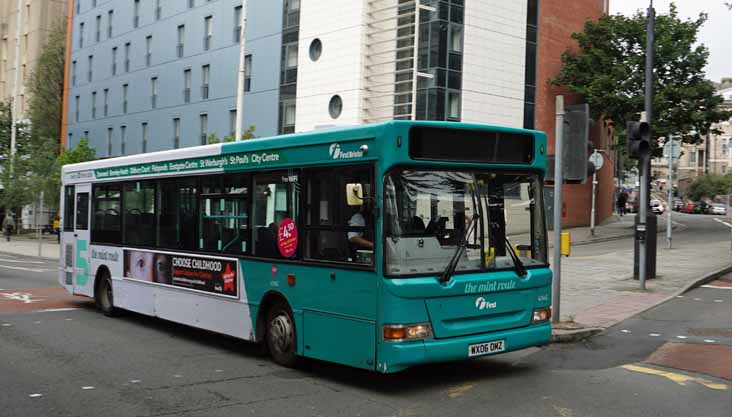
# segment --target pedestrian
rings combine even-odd
[[[617,198],[617,209],[620,216],[624,216],[625,214],[627,201],[628,199],[628,194],[623,191],[621,191]]]
[[[9,241],[13,230],[15,228],[16,224],[12,216],[12,214],[7,214],[4,219],[2,225],[4,231],[6,236],[6,240]]]

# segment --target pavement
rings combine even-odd
[[[659,216],[658,226],[657,279],[648,280],[646,291],[640,291],[638,282],[632,278],[633,258],[633,238],[634,216],[615,217],[596,227],[594,235],[588,227],[566,229],[572,236],[572,255],[562,259],[560,323],[555,324],[553,341],[558,342],[573,342],[593,335],[683,293],[699,283],[713,279],[732,269],[732,253],[730,249],[729,230],[714,220],[717,216],[673,214],[674,249],[666,249],[666,215]],[[11,242],[0,241],[0,253],[38,257],[38,241],[22,237],[14,237]],[[59,245],[48,235],[42,244],[42,257],[46,259],[59,259]]]

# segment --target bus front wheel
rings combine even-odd
[[[111,277],[108,272],[104,272],[99,277],[100,281],[95,296],[95,300],[98,307],[106,316],[116,316],[119,310],[114,307],[113,296],[113,290]]]
[[[295,323],[289,307],[286,303],[279,301],[274,304],[268,311],[267,316],[267,330],[266,341],[267,347],[274,362],[283,366],[290,367],[294,366],[296,362],[296,346],[297,348]]]

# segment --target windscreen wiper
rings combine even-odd
[[[445,269],[442,273],[438,281],[443,284],[449,281],[457,266],[464,250],[467,245],[469,236],[476,223],[477,223],[478,215],[474,213],[460,240],[459,244]]]
[[[513,247],[507,237],[505,237],[505,241],[508,248],[508,251],[514,263],[517,275],[521,277],[525,277],[527,275],[527,271],[524,265],[514,250]]]

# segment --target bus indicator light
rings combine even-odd
[[[288,274],[287,279],[289,287],[290,286],[294,286],[296,282],[294,274]]]

